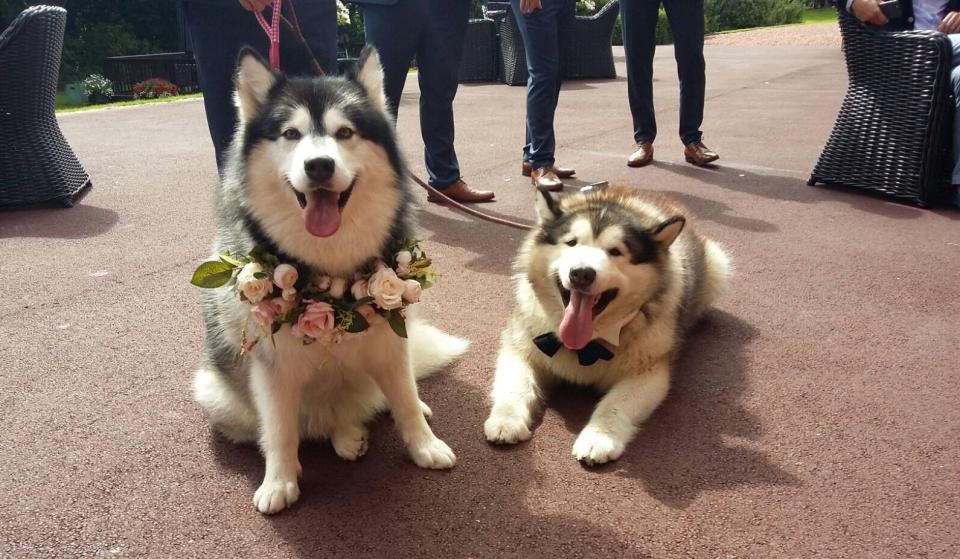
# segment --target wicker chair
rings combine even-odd
[[[885,32],[865,26],[841,8],[838,15],[849,79],[848,90],[829,139],[808,181],[810,185],[821,183],[876,191],[926,207],[939,201],[947,192],[951,159],[952,105],[949,84],[951,65],[951,47],[946,35],[931,31]]]
[[[499,47],[501,80],[508,85],[517,85],[526,84],[528,79],[527,63],[523,40],[513,11],[509,9],[505,12],[503,21],[499,24]]]
[[[55,201],[67,207],[72,206],[76,195],[91,183],[89,178],[62,134],[55,117],[55,100],[67,12],[60,7],[36,6],[24,10],[0,36],[0,122],[0,206],[29,205]]]
[[[619,0],[612,0],[592,16],[576,16],[573,32],[566,35],[562,44],[564,50],[563,57],[564,79],[608,78],[617,78],[616,70],[611,46],[613,33],[620,10]]]
[[[476,81],[493,81],[497,79],[497,36],[496,25],[493,21],[486,19],[475,19],[469,21],[464,40],[464,50],[459,70],[459,82]]]

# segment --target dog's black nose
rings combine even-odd
[[[335,163],[333,159],[329,157],[319,157],[305,161],[304,166],[307,177],[314,182],[322,182],[328,180],[333,175],[335,167]]]
[[[588,289],[596,279],[596,272],[593,268],[585,267],[572,269],[569,274],[571,285],[574,289],[582,291]]]

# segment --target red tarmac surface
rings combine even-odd
[[[203,338],[196,289],[187,283],[194,266],[207,256],[213,232],[213,155],[199,101],[63,115],[62,127],[96,184],[75,209],[0,213],[0,317],[0,421],[0,557],[315,557],[915,557],[960,557],[960,211],[926,211],[853,192],[807,187],[805,181],[831,128],[846,85],[842,58],[836,48],[708,46],[706,143],[723,156],[714,170],[683,164],[677,126],[676,73],[670,48],[657,51],[655,91],[661,130],[655,166],[637,170],[624,166],[632,141],[625,80],[570,82],[561,95],[558,123],[559,162],[577,167],[580,184],[605,179],[668,193],[689,207],[702,229],[727,247],[737,268],[731,291],[693,334],[676,370],[672,393],[617,463],[594,469],[580,467],[569,451],[597,396],[567,389],[555,396],[531,442],[503,450],[486,444],[481,431],[499,335],[512,305],[507,271],[522,234],[423,203],[421,233],[445,278],[422,305],[437,325],[474,341],[471,351],[447,373],[422,382],[421,396],[434,408],[434,430],[458,452],[459,464],[450,472],[421,471],[408,459],[388,417],[374,424],[370,452],[356,464],[339,460],[326,442],[302,445],[302,499],[275,518],[258,515],[250,502],[264,467],[255,447],[234,447],[213,435],[187,389]],[[532,219],[532,190],[519,173],[525,90],[495,84],[463,85],[457,99],[458,150],[467,182],[496,190],[499,202],[484,209],[522,220]],[[410,80],[399,123],[404,151],[422,174],[415,80]]]

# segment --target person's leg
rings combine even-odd
[[[653,99],[653,62],[656,44],[655,39],[660,0],[621,0],[621,23],[627,70],[628,88],[628,96],[634,127],[634,139],[636,143],[651,142],[655,139],[657,132]]]
[[[453,103],[457,91],[459,70],[470,7],[470,0],[432,0],[427,3],[429,10],[426,16],[417,54],[420,95],[420,114],[421,132],[425,148],[425,160],[430,184],[440,190],[460,180],[460,170],[454,146],[455,131]]]
[[[337,75],[337,41],[338,35],[335,0],[294,0],[293,6],[303,35],[318,62],[325,73],[331,75]],[[286,34],[281,40],[287,40]],[[286,8],[283,13],[287,13]]]
[[[951,83],[954,93],[955,107],[953,137],[953,146],[954,166],[952,174],[952,185],[960,187],[960,34],[951,34],[949,37],[951,41],[953,49],[953,67],[951,75]],[[954,194],[954,204],[960,207],[960,188]]]
[[[530,162],[534,169],[552,166],[554,162],[555,140],[553,123],[556,106],[558,83],[560,79],[560,65],[558,43],[558,24],[557,15],[562,0],[543,0],[541,9],[525,15],[520,11],[519,0],[511,0],[512,9],[524,42],[529,76],[527,90],[526,116],[529,139],[528,144],[524,151],[524,160]]]
[[[674,47],[680,85],[680,119],[679,131],[682,142],[686,145],[700,140],[702,136],[700,129],[703,118],[705,91],[705,63],[703,54],[704,34],[704,23],[703,0],[663,0],[665,8],[674,38]]]
[[[417,0],[400,0],[396,5],[385,5],[363,4],[364,22],[366,41],[377,48],[384,73],[384,89],[391,111],[396,119],[403,89],[410,65],[420,40],[421,31],[426,15]]]

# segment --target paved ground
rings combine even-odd
[[[803,24],[761,28],[742,31],[714,34],[706,37],[705,42],[709,45],[752,45],[775,46],[811,46],[840,48],[842,43],[837,22],[816,24]]]
[[[960,337],[960,211],[926,211],[851,192],[807,187],[804,182],[831,128],[846,82],[836,48],[709,46],[706,142],[724,156],[714,170],[683,165],[676,130],[676,75],[670,47],[657,50],[655,96],[662,129],[655,166],[635,171],[623,165],[632,143],[624,80],[569,82],[561,95],[558,130],[562,163],[577,166],[581,181],[610,180],[668,193],[688,206],[704,230],[728,247],[738,270],[731,292],[695,332],[677,368],[671,395],[617,464],[586,470],[570,457],[570,448],[597,396],[571,389],[555,396],[532,442],[505,450],[489,447],[481,433],[498,336],[511,305],[507,271],[521,234],[428,205],[421,213],[422,236],[446,275],[424,305],[437,324],[475,342],[469,354],[446,374],[423,382],[422,395],[435,411],[435,429],[458,452],[460,464],[447,474],[419,470],[408,460],[388,419],[377,421],[369,454],[356,464],[339,461],[327,443],[303,446],[303,496],[294,508],[273,518],[261,517],[250,504],[263,467],[256,449],[229,445],[214,436],[188,395],[188,381],[202,340],[196,293],[187,280],[210,246],[214,167],[200,102],[64,115],[62,125],[97,185],[75,209],[0,213],[0,272],[7,296],[0,299],[0,366],[4,387],[0,394],[0,556],[315,557],[326,556],[435,557],[959,557],[960,379],[956,363]],[[496,190],[500,201],[487,209],[516,219],[531,220],[531,188],[518,174],[524,89],[484,83],[462,87],[457,101],[458,145],[467,181]],[[422,172],[415,92],[408,91],[399,125],[405,152]]]

